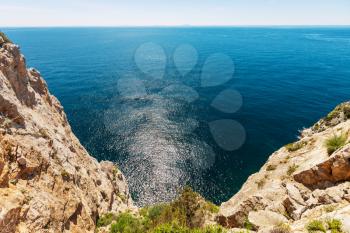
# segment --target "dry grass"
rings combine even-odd
[[[341,135],[335,135],[335,134],[331,137],[326,140],[325,145],[327,148],[327,152],[329,156],[339,149],[344,146],[347,142],[347,134],[343,133],[339,134]]]
[[[299,166],[294,164],[289,166],[287,171],[287,175],[290,176],[296,171]]]
[[[304,141],[298,141],[300,142],[291,143],[286,145],[285,148],[286,148],[288,152],[293,152],[298,150],[305,146],[308,143]]]

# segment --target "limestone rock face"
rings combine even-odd
[[[275,230],[282,225],[292,232],[307,232],[306,227],[311,220],[319,220],[324,221],[335,218],[341,220],[343,225],[343,232],[350,232],[349,218],[350,214],[350,146],[349,142],[350,116],[350,102],[338,105],[333,111],[310,128],[302,131],[299,141],[284,147],[272,154],[260,171],[250,176],[239,192],[226,202],[222,203],[219,214],[216,219],[218,223],[229,228],[243,228],[248,220],[256,232],[285,232]],[[327,152],[326,141],[334,136],[335,135],[345,134],[347,138],[346,144],[342,145],[330,156]]]
[[[262,210],[260,211],[251,211],[248,216],[248,220],[253,224],[257,226],[264,227],[266,227],[277,226],[288,222],[287,218],[282,215],[275,212],[270,211],[266,210]]]
[[[299,173],[294,175],[294,179],[308,187],[313,188],[325,188],[328,186],[334,185],[336,182],[350,181],[350,146],[348,145],[341,149],[336,155],[331,157],[325,161]]]
[[[107,212],[118,212],[135,208],[130,197],[127,184],[124,177],[114,164],[110,162],[99,162],[90,156],[72,132],[62,107],[58,100],[49,93],[45,82],[38,71],[26,68],[25,60],[17,45],[5,42],[0,43],[0,229],[0,233],[22,232],[94,232],[97,217]]]

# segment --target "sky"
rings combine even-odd
[[[212,26],[249,25],[350,25],[350,0],[171,0],[65,0],[0,0],[0,27],[37,26],[181,26],[185,25],[198,26]]]

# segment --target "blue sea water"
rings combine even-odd
[[[350,27],[282,27],[248,28],[231,27],[185,28],[2,28],[15,43],[20,45],[29,66],[37,68],[46,80],[52,93],[58,97],[64,107],[73,130],[87,150],[99,160],[111,160],[117,162],[127,178],[133,196],[137,204],[142,205],[171,200],[182,186],[189,185],[209,199],[217,203],[228,200],[238,190],[250,174],[259,170],[272,152],[285,144],[296,140],[299,130],[312,124],[341,102],[349,100],[350,92]],[[232,75],[227,79],[212,86],[203,84],[203,76],[207,73],[218,79]],[[226,142],[232,143],[243,138],[243,145],[233,151]],[[233,121],[243,127],[245,134],[229,133],[237,128],[232,126]],[[177,49],[184,44],[188,47],[182,51]],[[153,79],[152,72],[162,77]],[[227,57],[234,62],[230,66]],[[136,95],[127,95],[136,91]]]

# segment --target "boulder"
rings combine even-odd
[[[263,227],[269,227],[278,226],[285,223],[288,223],[288,219],[282,215],[268,210],[261,210],[259,211],[253,211],[249,213],[248,218],[251,223],[259,227],[259,229]]]

